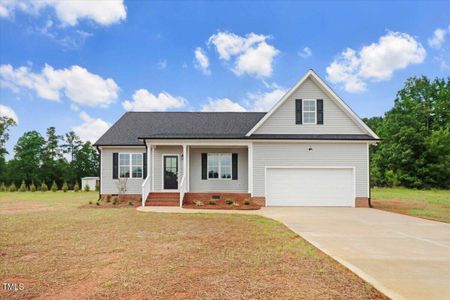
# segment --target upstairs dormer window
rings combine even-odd
[[[316,124],[316,113],[317,115],[316,106],[316,100],[305,100],[307,99],[303,100],[303,110],[302,108],[303,114],[303,124]]]

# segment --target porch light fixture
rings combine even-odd
[[[308,150],[309,152],[313,151],[313,148],[311,147],[310,146]]]

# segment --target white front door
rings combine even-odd
[[[266,170],[266,200],[267,206],[354,206],[355,202],[355,193],[354,172],[354,168],[317,168],[310,167],[305,168],[301,167],[295,168],[276,168],[268,167]]]

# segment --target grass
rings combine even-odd
[[[374,208],[400,213],[404,214],[443,222],[450,223],[450,190],[418,190],[403,188],[372,188],[372,204]]]
[[[103,209],[78,208],[97,200],[97,193],[0,193],[0,217],[1,221],[0,254],[2,266],[0,270],[0,282],[25,283],[24,291],[10,292],[0,290],[0,299],[27,299],[36,297],[61,299],[80,298],[100,299],[107,298],[211,299],[226,298],[287,298],[384,299],[383,295],[351,272],[276,221],[256,216],[231,214],[172,214],[140,213],[131,207]]]

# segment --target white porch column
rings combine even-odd
[[[187,152],[186,163],[186,172],[185,170],[186,178],[186,184],[187,182],[186,191],[189,192],[190,190],[190,149],[189,145],[187,145],[186,154]]]
[[[187,145],[185,144],[183,144],[183,175],[185,179],[184,183],[186,186],[187,180],[187,175],[186,177],[187,173],[186,175],[187,169]]]
[[[250,193],[252,197],[253,195],[253,143],[249,143],[248,146],[248,193]]]
[[[151,145],[151,186],[150,191],[153,192],[154,190],[154,158],[155,146],[153,145]]]

